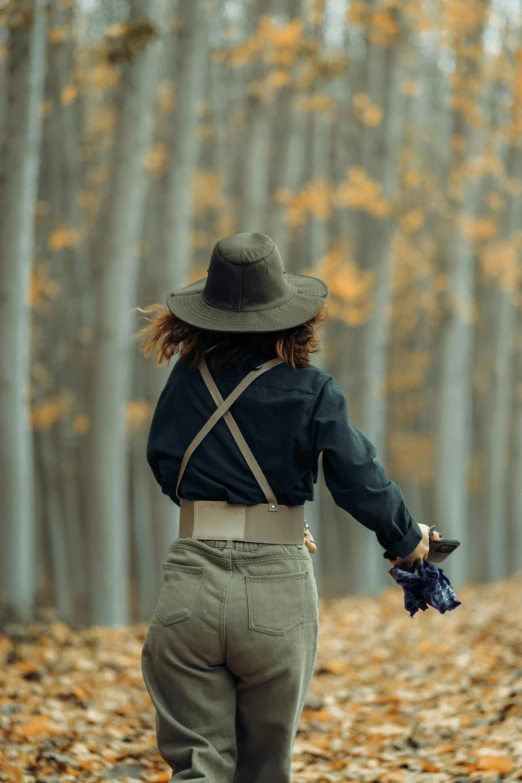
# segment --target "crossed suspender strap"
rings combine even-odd
[[[277,510],[278,504],[275,496],[264,474],[239,429],[229,409],[233,403],[248,386],[261,374],[283,362],[283,360],[278,358],[270,360],[248,373],[224,401],[210,373],[204,356],[199,363],[199,369],[210,393],[218,407],[189,445],[182,460],[176,487],[176,494],[182,505],[183,499],[179,497],[178,489],[190,456],[208,433],[222,416],[224,418],[244,458],[259,484],[265,496],[271,510]]]

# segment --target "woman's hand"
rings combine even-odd
[[[429,553],[429,533],[430,527],[424,524],[419,523],[419,526],[424,536],[417,546],[415,550],[406,557],[403,558],[399,556],[394,560],[388,560],[394,566],[403,564],[409,567],[418,568],[427,557]],[[441,540],[443,538],[437,531],[433,531],[433,539],[437,541]]]
[[[313,554],[317,551],[317,546],[314,541],[313,537],[309,529],[305,527],[304,537],[306,546],[309,552]]]

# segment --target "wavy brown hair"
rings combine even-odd
[[[144,308],[134,308],[146,316],[149,323],[134,335],[134,339],[142,339],[141,351],[146,358],[155,352],[158,366],[165,362],[168,366],[175,353],[182,360],[194,351],[194,358],[188,369],[196,371],[202,356],[210,356],[212,367],[220,366],[234,368],[243,366],[252,354],[265,354],[267,359],[278,357],[292,367],[302,367],[310,364],[310,355],[321,350],[322,342],[318,333],[319,329],[328,319],[326,302],[313,317],[301,325],[275,332],[222,332],[200,328],[186,323],[161,304],[151,304]]]

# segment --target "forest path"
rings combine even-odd
[[[377,597],[353,597],[321,603],[320,645],[315,674],[294,747],[294,783],[337,781],[364,781],[368,783],[430,783],[522,780],[522,581],[521,572],[503,583],[465,586],[456,592],[463,605],[442,616],[431,608],[410,618],[403,604],[403,590],[394,585]],[[148,625],[107,628],[72,629],[60,622],[7,626],[0,638],[0,780],[12,783],[106,783],[111,781],[159,783],[170,779],[170,772],[156,750],[154,712],[141,676],[140,653]]]

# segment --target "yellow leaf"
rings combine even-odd
[[[90,426],[90,420],[89,416],[85,413],[78,413],[74,416],[73,423],[73,430],[79,435],[83,435],[89,430]]]
[[[69,227],[66,227],[55,230],[48,238],[47,245],[50,250],[57,251],[76,246],[80,241],[80,232],[76,229]]]
[[[279,69],[273,71],[269,74],[268,81],[268,85],[276,89],[280,89],[288,85],[291,81],[291,77],[289,72],[284,70]]]
[[[417,96],[420,91],[420,87],[418,83],[411,79],[409,80],[405,80],[401,82],[401,91],[408,96],[413,97]]]
[[[420,185],[422,180],[421,176],[419,172],[414,170],[409,170],[404,174],[403,181],[406,186],[412,188],[416,188]]]
[[[409,234],[413,233],[421,228],[425,220],[425,215],[423,211],[419,209],[410,212],[401,218],[400,222],[401,228],[405,233]]]
[[[171,113],[175,107],[175,90],[174,81],[170,80],[163,80],[158,84],[157,91],[157,105],[160,110],[167,113]]]
[[[24,783],[25,777],[24,772],[21,767],[16,766],[9,764],[5,764],[2,768],[4,773],[7,777],[7,779],[13,783]]]
[[[362,118],[363,123],[371,127],[379,125],[382,119],[383,113],[382,109],[377,106],[373,105],[368,107],[367,107],[363,113]]]
[[[127,434],[131,434],[139,429],[143,424],[148,423],[152,414],[152,408],[149,402],[143,399],[138,399],[127,402],[125,406],[125,424]]]
[[[351,0],[346,16],[348,21],[351,25],[360,26],[365,25],[368,17],[369,11],[370,10],[366,3],[359,0]]]
[[[18,733],[27,738],[36,736],[42,734],[56,733],[56,726],[49,716],[43,715],[39,715],[17,727]]]
[[[78,89],[77,85],[73,84],[68,84],[62,89],[61,96],[61,100],[64,105],[69,105],[73,103],[76,99],[78,95]]]
[[[215,172],[203,169],[199,169],[193,173],[193,198],[195,207],[199,215],[205,212],[217,211],[220,208],[223,196],[222,191],[224,184],[222,175]]]
[[[478,769],[492,771],[504,774],[508,774],[513,769],[514,763],[508,756],[484,756],[479,759],[476,765]]]
[[[158,142],[153,145],[150,151],[149,151],[145,161],[145,169],[149,174],[157,176],[162,174],[166,171],[169,154],[169,149],[167,144]]]
[[[67,28],[62,26],[54,26],[48,30],[48,38],[50,42],[54,44],[63,41],[67,40],[70,36]]]

